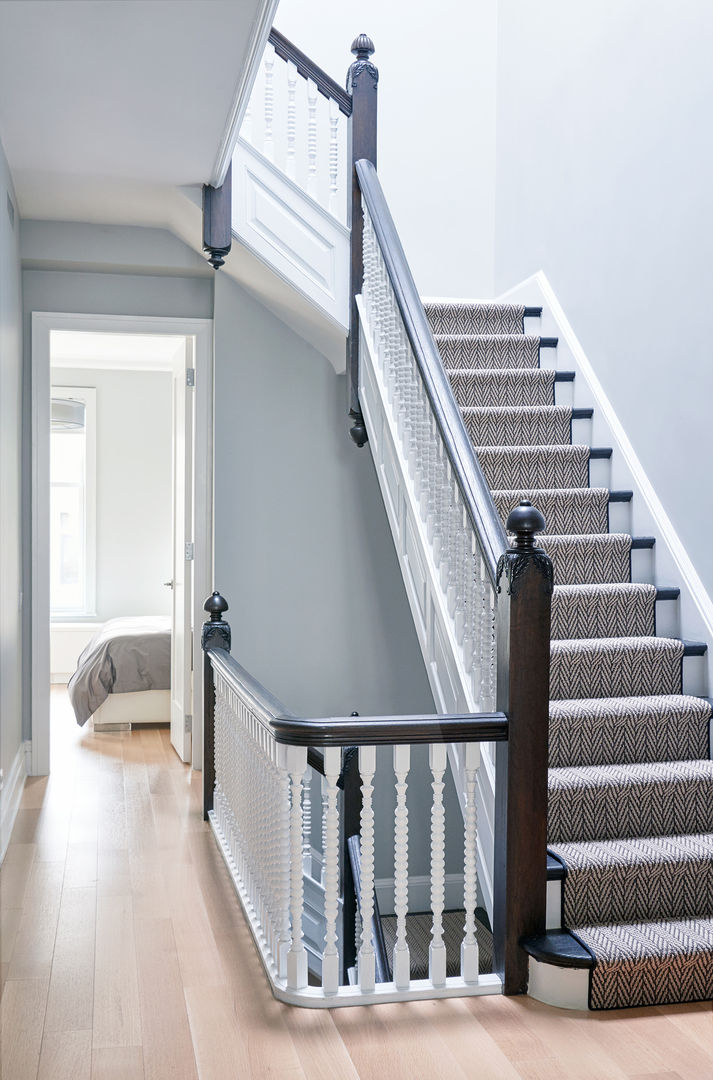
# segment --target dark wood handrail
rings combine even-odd
[[[316,85],[318,90],[322,95],[335,101],[344,115],[350,116],[352,111],[352,99],[350,94],[344,89],[286,37],[273,27],[270,32],[268,40],[274,46],[276,54],[284,61],[294,63],[299,75],[306,79],[311,79]]]
[[[409,340],[458,484],[469,518],[481,545],[491,583],[496,586],[498,561],[509,545],[460,411],[456,403],[417,289],[375,169],[369,160],[359,160],[355,167],[360,189],[371,218]]]
[[[447,715],[358,716],[318,718],[300,718],[291,713],[225,650],[219,648],[206,650],[213,668],[236,693],[246,696],[256,705],[258,714],[268,714],[262,723],[278,743],[295,746],[314,747],[472,742],[477,741],[506,741],[508,737],[508,720],[503,712]]]

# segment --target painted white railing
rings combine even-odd
[[[272,163],[342,224],[347,224],[347,202],[351,189],[347,167],[349,96],[335,85],[329,95],[314,78],[302,74],[297,62],[290,58],[292,51],[288,42],[273,31],[268,41],[239,136]]]
[[[475,858],[477,822],[474,794],[479,739],[506,736],[506,722],[502,714],[449,717],[348,718],[301,722],[284,711],[222,648],[209,650],[215,689],[214,729],[215,782],[209,819],[242,904],[275,995],[289,1003],[319,1007],[501,992],[501,980],[492,973],[480,974],[475,915],[478,892]],[[449,822],[449,828],[461,828],[464,855],[463,920],[459,975],[447,976],[443,920],[445,904],[445,832],[444,785],[448,762],[446,741],[429,745],[429,782],[411,796],[431,800],[430,871],[431,937],[428,978],[413,979],[407,937],[409,878],[408,787],[412,776],[409,732],[421,743],[441,732],[455,741],[466,740],[463,757],[467,780],[467,810],[464,822]],[[375,742],[358,747],[361,855],[356,969],[346,981],[342,924],[344,867],[344,796],[339,789],[343,745],[368,738],[373,732]],[[391,828],[393,836],[396,943],[388,962],[394,969],[390,981],[376,981],[375,946],[371,928],[375,907],[375,838]],[[313,824],[322,823],[320,848],[323,940],[316,944],[305,913],[305,882],[314,875]],[[380,784],[395,788],[396,813],[389,821],[376,819],[374,792]],[[321,785],[311,783],[307,744],[312,740],[323,743]],[[376,741],[384,746],[386,724],[394,739],[392,765],[387,769],[380,754],[378,770]]]

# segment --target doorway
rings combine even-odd
[[[76,641],[114,615],[145,612],[147,606],[171,614],[170,738],[179,757],[196,768],[202,767],[202,664],[192,659],[200,656],[200,630],[205,617],[201,607],[212,583],[212,328],[211,320],[32,313],[33,404],[32,699],[32,774],[49,773],[49,711],[50,663],[50,597],[55,609],[53,626],[77,628]],[[54,428],[84,431],[85,442],[67,437],[68,460],[81,463],[77,477],[50,472],[51,417],[57,417]],[[107,441],[111,429],[120,433],[127,457],[108,470],[109,451],[96,455],[97,436]],[[150,457],[151,438],[166,438],[167,429],[171,444],[161,446],[162,472]],[[111,519],[112,501],[107,484],[126,500]],[[159,390],[155,413],[142,398]],[[166,461],[170,461],[170,493],[166,491]],[[54,634],[53,642],[72,635],[62,631]],[[131,487],[139,483],[133,505]],[[60,520],[66,535],[57,536]]]

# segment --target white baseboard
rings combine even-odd
[[[19,808],[27,774],[28,754],[31,754],[31,744],[27,742],[22,742],[19,747],[8,774],[4,779],[2,789],[0,789],[0,864],[4,858]]]
[[[431,911],[431,906],[430,892],[431,888],[431,878],[427,875],[409,876],[408,901],[408,909],[412,912]],[[461,909],[463,904],[464,875],[460,874],[445,874],[445,909]],[[394,913],[394,878],[380,878],[375,880],[375,889],[381,915]]]

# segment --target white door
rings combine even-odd
[[[173,427],[173,591],[171,678],[171,742],[182,761],[191,761],[192,739],[192,621],[191,617],[193,586],[193,431],[194,393],[188,373],[193,371],[193,339],[185,338],[185,364],[178,364],[173,377],[174,416]]]

